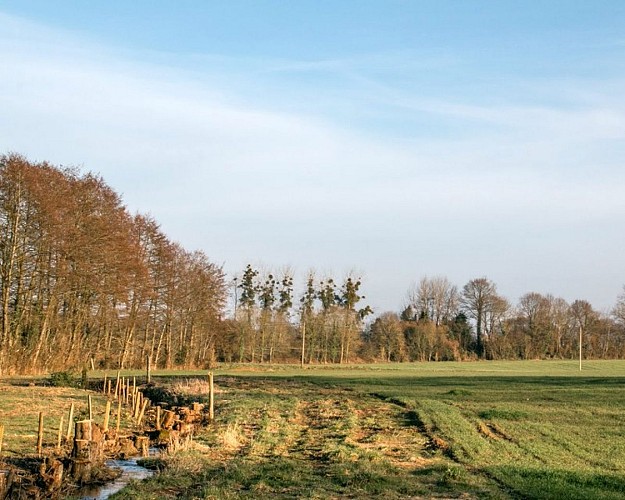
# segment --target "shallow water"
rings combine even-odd
[[[106,465],[111,468],[122,469],[122,474],[117,478],[111,482],[103,485],[90,487],[81,490],[81,500],[105,500],[122,489],[132,480],[142,480],[153,475],[154,471],[145,468],[137,464],[138,457],[125,460],[107,460]]]

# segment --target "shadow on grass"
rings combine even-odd
[[[600,385],[621,386],[625,384],[625,377],[601,377],[591,376],[587,377],[551,376],[547,374],[543,376],[508,375],[476,376],[472,375],[460,376],[456,375],[444,376],[431,376],[421,377],[417,375],[408,377],[350,377],[318,375],[314,376],[295,376],[299,380],[305,380],[319,384],[323,383],[356,387],[362,385],[433,387],[444,388],[467,387],[491,386],[495,383],[499,385],[549,386],[558,387],[584,387],[590,385]]]
[[[556,376],[454,376],[418,377],[330,377],[322,376],[298,376],[297,379],[319,385],[340,387],[347,386],[365,392],[374,393],[379,399],[385,399],[401,397],[401,399],[426,397],[443,398],[454,400],[467,399],[477,401],[484,400],[490,403],[505,402],[517,400],[521,394],[524,398],[539,399],[546,401],[581,402],[579,391],[584,391],[583,402],[603,401],[605,395],[604,391],[610,391],[611,398],[622,399],[625,403],[625,391],[620,390],[625,384],[625,377],[578,377]]]

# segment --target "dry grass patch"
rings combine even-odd
[[[401,424],[405,419],[404,410],[396,405],[391,405],[375,399],[358,401],[359,407],[354,409],[353,414],[356,420],[346,441],[368,454],[378,454],[394,466],[406,469],[422,467],[431,463],[431,459],[424,457],[427,440],[414,426]]]
[[[172,392],[186,396],[201,396],[208,397],[210,387],[208,380],[205,380],[197,378],[189,378],[191,379],[177,380],[172,383],[170,387]],[[220,394],[226,392],[214,384],[214,390],[215,394]]]
[[[219,442],[225,449],[231,452],[235,452],[247,445],[248,439],[241,430],[239,424],[234,423],[228,425],[226,428],[219,432]]]

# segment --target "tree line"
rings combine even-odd
[[[484,276],[471,280],[460,289],[444,277],[424,277],[410,291],[401,312],[378,312],[374,318],[362,292],[363,280],[352,272],[341,279],[309,273],[300,287],[296,287],[292,270],[262,271],[250,265],[231,279],[201,251],[188,251],[168,239],[151,216],[130,213],[116,193],[98,176],[41,162],[36,164],[17,154],[0,155],[0,373],[51,371],[79,367],[91,361],[98,368],[126,368],[143,366],[147,357],[155,368],[210,367],[217,361],[260,363],[295,362],[304,364],[385,361],[433,361],[479,359],[575,358],[581,345],[585,358],[625,358],[625,290],[609,313],[598,312],[585,299],[567,303],[564,299],[532,292],[523,295],[515,306],[498,293],[496,284]],[[229,295],[233,300],[232,312],[225,312]]]
[[[292,273],[287,271],[278,279],[271,273],[262,274],[248,265],[240,279],[235,277],[235,289],[240,295],[234,317],[227,321],[229,333],[223,340],[217,356],[224,361],[257,362],[345,363],[355,361],[375,362],[440,361],[483,359],[569,359],[578,356],[581,338],[583,355],[587,358],[625,358],[625,292],[619,297],[613,310],[607,314],[596,311],[588,301],[576,300],[569,304],[562,298],[532,292],[524,294],[515,306],[499,294],[495,283],[484,276],[471,280],[460,289],[444,277],[423,277],[409,293],[407,303],[401,312],[382,312],[373,320],[364,322],[372,312],[369,306],[359,306],[364,296],[359,292],[363,282],[350,274],[338,285],[332,277],[318,279],[310,272],[298,302],[294,304],[292,299],[293,283]]]
[[[99,176],[79,173],[76,169],[55,167],[45,162],[33,163],[18,154],[0,155],[0,366],[0,373],[49,371],[81,366],[90,360],[99,367],[126,367],[142,365],[148,356],[154,366],[169,367],[188,364],[199,365],[214,358],[216,338],[227,295],[224,272],[201,252],[189,252],[167,238],[153,219],[145,215],[129,213],[118,196]]]
[[[569,359],[578,356],[581,341],[583,356],[587,358],[625,358],[625,290],[618,298],[615,307],[608,313],[597,312],[587,300],[576,300],[570,303],[561,298],[534,292],[525,293],[515,306],[499,294],[495,283],[485,277],[470,280],[460,290],[445,277],[424,278],[410,291],[408,304],[400,314],[389,312],[380,315],[365,332],[368,345],[363,355],[371,359],[382,359],[388,361],[415,361],[485,359]]]

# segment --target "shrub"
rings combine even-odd
[[[70,372],[64,371],[52,373],[49,377],[49,382],[51,386],[58,387],[75,387],[78,385],[78,381]]]

